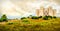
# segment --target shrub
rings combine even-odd
[[[32,18],[28,16],[27,18]]]
[[[52,19],[52,16],[48,16],[48,18]]]
[[[44,16],[43,19],[46,20],[54,18],[51,16]]]
[[[27,19],[23,19],[22,22],[29,22]]]
[[[0,21],[1,22],[2,22],[1,18]]]
[[[56,16],[53,16],[53,18],[56,18]]]
[[[44,16],[43,18],[44,20],[48,20],[48,16]]]
[[[39,16],[39,18],[42,18],[42,16]]]
[[[32,19],[40,19],[36,16],[32,16]]]
[[[24,19],[21,21],[25,24],[30,24],[30,21],[26,19]]]
[[[10,22],[7,24],[10,25],[14,23]]]
[[[22,17],[21,20],[26,19],[26,17]]]
[[[26,18],[31,18],[33,16],[31,15],[30,15]]]
[[[2,15],[1,20],[2,21],[7,21],[8,20],[6,15],[4,15],[6,14]]]

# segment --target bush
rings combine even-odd
[[[53,18],[56,18],[56,16],[53,16]]]
[[[26,17],[22,17],[21,20],[26,19]]]
[[[46,20],[54,18],[51,16],[44,16],[43,19]]]
[[[42,16],[39,16],[39,18],[42,18]]]
[[[26,19],[24,19],[21,21],[25,24],[30,24],[30,21]]]
[[[8,20],[6,15],[4,15],[6,14],[2,15],[1,20],[2,21],[7,21]]]
[[[44,16],[43,18],[44,20],[48,20],[48,16]]]
[[[32,16],[32,19],[40,19],[36,16]]]
[[[23,19],[22,22],[29,22],[27,19]]]
[[[32,18],[28,16],[27,18]]]
[[[1,22],[2,22],[1,18],[0,21]]]
[[[9,21],[8,25],[12,25],[14,23],[10,22]]]
[[[48,18],[52,19],[52,16],[48,16]]]

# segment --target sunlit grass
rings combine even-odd
[[[10,20],[7,22],[0,22],[0,31],[59,31],[60,29],[60,18],[53,19],[55,18],[48,20],[43,20],[42,18],[38,19],[34,19],[28,18],[26,19],[23,20],[25,21],[21,20]]]

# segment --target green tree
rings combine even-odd
[[[32,19],[38,19],[40,18],[36,16],[32,16]]]
[[[53,18],[56,18],[56,16],[53,16]]]
[[[43,19],[46,20],[54,18],[51,16],[44,16]]]
[[[42,18],[42,16],[39,16],[39,18]]]
[[[43,18],[44,20],[48,20],[48,16],[44,16]]]
[[[48,16],[48,18],[52,19],[52,16]]]
[[[21,20],[26,19],[28,19],[26,17],[22,17]]]
[[[1,16],[1,21],[7,21],[8,19],[6,15],[5,14]]]
[[[0,22],[2,22],[1,18],[0,17]]]

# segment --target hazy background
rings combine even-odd
[[[60,17],[60,0],[0,0],[0,15],[5,14],[9,17],[7,18],[13,18],[11,19],[15,18],[19,18],[24,16],[35,15],[36,15],[35,12],[36,9],[40,9],[40,6],[44,6],[46,9],[48,6],[52,6],[54,10],[55,8],[57,11],[57,12],[56,16]]]

